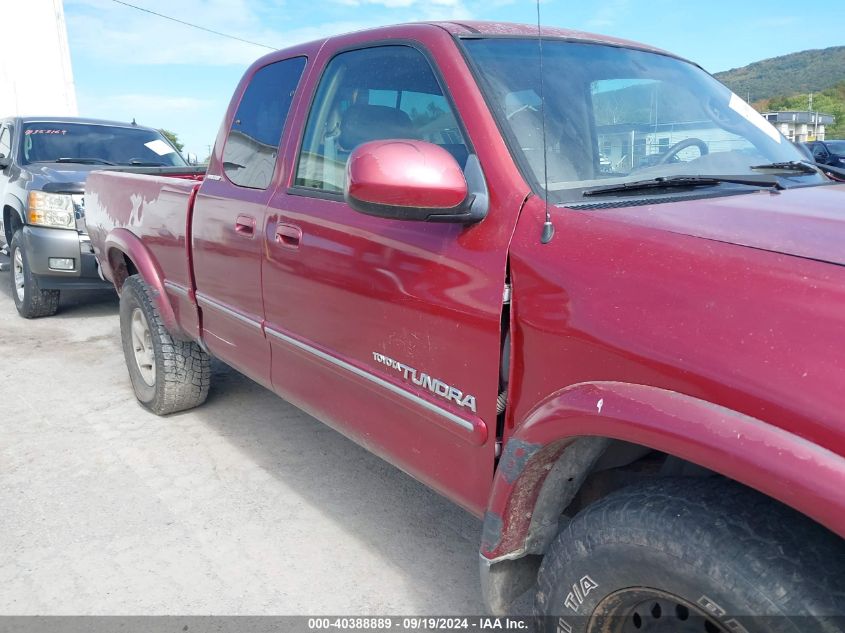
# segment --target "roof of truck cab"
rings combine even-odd
[[[388,25],[360,30],[356,34],[367,33],[389,34],[401,36],[403,30],[409,27],[430,26],[442,28],[455,37],[537,37],[538,29],[537,24],[528,24],[501,22],[460,20],[462,21],[433,21]],[[679,56],[665,50],[635,41],[583,31],[550,26],[542,26],[539,31],[544,38],[557,38],[586,43],[592,43],[638,49],[680,58]],[[352,33],[341,33],[310,43],[317,45]]]
[[[408,35],[409,30],[423,28],[435,28],[443,30],[457,38],[469,38],[502,37],[520,38],[537,37],[538,29],[536,24],[532,25],[516,23],[461,20],[463,21],[432,21],[407,23],[388,25],[335,34],[327,37],[282,48],[256,60],[251,68],[255,69],[272,60],[291,54],[306,54],[321,49],[326,43],[347,38],[372,35],[373,39],[392,38],[402,38]],[[570,41],[629,48],[660,54],[688,61],[673,53],[645,44],[634,41],[582,31],[549,26],[544,26],[539,30],[543,38],[555,38]]]
[[[463,21],[429,22],[445,29],[455,36],[508,37],[536,37],[538,33],[538,25],[502,22],[478,21]],[[635,48],[675,56],[667,51],[635,41],[583,31],[550,26],[542,26],[539,31],[544,38],[557,38]]]

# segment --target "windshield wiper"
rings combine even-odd
[[[809,174],[815,174],[819,173],[817,168],[808,163],[800,161],[788,161],[784,162],[774,162],[774,163],[751,166],[750,169],[755,170],[775,170],[794,171]]]
[[[751,169],[772,169],[793,170],[808,174],[819,174],[835,181],[842,181],[845,176],[845,169],[834,167],[820,163],[805,161],[790,161],[788,162],[774,163],[766,165],[760,165],[751,167]]]
[[[724,183],[731,183],[762,187],[770,187],[777,190],[785,188],[777,180],[763,176],[707,176],[680,176],[662,177],[613,185],[602,186],[586,189],[581,195],[586,196],[591,196],[618,193],[625,193],[651,189],[672,188],[701,187],[714,186]]]
[[[61,163],[68,163],[91,164],[116,165],[116,163],[108,161],[103,159],[95,158],[84,158],[66,157],[62,157],[48,162]]]
[[[139,160],[131,160],[127,165],[137,166],[158,167],[165,166],[165,164],[160,162],[147,162]]]

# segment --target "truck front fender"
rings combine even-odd
[[[554,393],[533,410],[508,441],[499,463],[484,520],[481,551],[482,580],[486,601],[494,611],[500,611],[509,596],[503,595],[507,576],[524,575],[524,569],[533,565],[516,560],[543,553],[556,532],[558,518],[610,440],[622,440],[673,455],[723,475],[778,500],[845,537],[845,461],[844,457],[766,422],[688,395],[648,386],[615,382],[579,383]]]
[[[7,245],[11,242],[12,235],[11,230],[12,225],[11,214],[15,213],[21,226],[25,224],[25,204],[16,196],[8,193],[3,202],[3,213],[2,218],[5,235],[4,238]]]
[[[592,382],[574,385],[555,393],[531,412],[507,443],[496,473],[486,516],[482,554],[489,559],[522,555],[531,524],[538,524],[533,510],[548,476],[557,462],[566,463],[570,452],[578,467],[589,467],[600,454],[602,438],[621,440],[648,447],[690,461],[753,488],[780,501],[845,537],[845,458],[771,424],[697,398],[654,387],[616,382]]]
[[[175,337],[188,340],[188,336],[179,325],[173,306],[165,290],[163,274],[154,257],[139,238],[130,231],[123,228],[115,228],[107,236],[104,243],[105,258],[100,262],[105,277],[112,281],[119,294],[123,284],[129,273],[125,257],[129,260],[143,280],[150,288],[154,303],[168,332]]]

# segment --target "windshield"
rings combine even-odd
[[[158,131],[141,128],[60,122],[30,122],[23,126],[23,163],[53,162],[68,163],[79,162],[85,164],[156,166],[185,166],[185,161]]]
[[[543,124],[538,39],[497,38],[493,39],[467,39],[462,42],[477,70],[483,90],[517,160],[537,191],[542,192],[547,174],[549,199],[554,202],[581,200],[585,189],[672,176],[742,176],[761,173],[751,167],[806,160],[805,156],[750,106],[698,67],[670,56],[614,46],[543,39],[542,50],[546,161],[544,157]],[[776,173],[789,185],[827,182],[822,176],[784,168]]]
[[[831,152],[840,155],[845,155],[845,140],[839,140],[837,141],[826,141],[827,146]]]

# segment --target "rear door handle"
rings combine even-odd
[[[256,220],[250,216],[241,214],[237,216],[235,224],[235,232],[240,235],[248,238],[252,238],[255,232]]]
[[[302,238],[302,232],[300,228],[293,225],[279,223],[276,227],[275,234],[276,242],[284,247],[292,249],[298,249]]]

